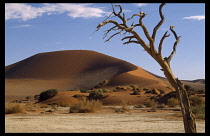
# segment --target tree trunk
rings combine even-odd
[[[191,111],[190,106],[190,104],[188,96],[183,84],[177,79],[179,78],[175,78],[168,63],[164,60],[164,62],[162,57],[154,57],[153,55],[153,58],[155,58],[162,68],[162,69],[164,72],[164,74],[168,80],[170,84],[174,87],[178,94],[178,98],[180,103],[181,110],[182,112],[184,125],[185,133],[197,133],[196,131],[196,127],[195,118]]]

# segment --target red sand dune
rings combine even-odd
[[[110,80],[106,87],[111,87],[119,85],[125,85],[136,84],[142,87],[147,87],[161,89],[168,91],[172,91],[167,88],[166,89],[167,85],[157,78],[147,72],[141,68],[134,65],[128,62],[109,56],[94,51],[80,50],[69,50],[65,51],[58,51],[54,52],[40,53],[18,62],[11,65],[5,67],[5,91],[6,101],[17,99],[25,98],[27,96],[32,96],[51,88],[58,89],[58,91],[64,91],[72,89],[89,89],[96,85],[104,80]]]

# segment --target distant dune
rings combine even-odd
[[[6,101],[17,99],[22,99],[28,96],[32,96],[51,88],[58,89],[58,91],[64,91],[72,89],[74,90],[81,89],[89,89],[93,87],[104,80],[108,80],[108,84],[104,87],[111,88],[120,85],[128,85],[135,84],[141,87],[145,87],[161,89],[167,92],[172,91],[166,87],[169,86],[161,80],[139,67],[136,66],[128,62],[106,55],[94,51],[82,50],[67,50],[65,51],[60,51],[41,53],[35,55],[18,62],[5,67],[5,93]]]
[[[195,80],[179,80],[185,85],[189,85],[193,88],[197,90],[201,89],[205,89],[205,79],[197,79]],[[167,79],[164,77],[159,76],[148,71],[147,72],[160,79],[164,82],[169,86],[171,86]]]

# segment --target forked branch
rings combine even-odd
[[[162,12],[162,9],[165,4],[166,6],[166,3],[162,3],[159,7],[159,14],[161,18],[160,22],[155,26],[153,30],[152,38],[155,42],[155,39],[157,31],[158,30],[165,20],[164,16]]]
[[[162,44],[165,38],[170,36],[170,34],[167,35],[168,31],[166,31],[164,35],[162,37],[159,44],[158,50],[158,54],[161,55],[162,54],[161,50],[162,52]]]
[[[166,58],[167,61],[170,66],[170,62],[172,58],[176,52],[176,48],[178,43],[180,42],[180,38],[181,36],[178,37],[175,31],[173,30],[174,26],[170,26],[170,29],[174,36],[176,40],[174,43],[172,52],[171,53],[169,56],[169,57]]]

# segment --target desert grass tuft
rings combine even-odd
[[[69,113],[85,113],[94,112],[102,107],[102,103],[98,100],[81,100],[80,102],[70,107]]]
[[[8,103],[6,104],[5,105],[5,114],[20,113],[22,113],[26,111],[25,106],[23,104],[15,103]]]

